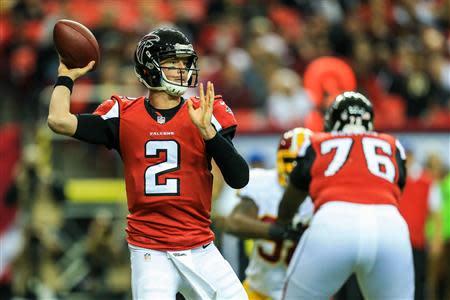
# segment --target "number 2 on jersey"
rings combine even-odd
[[[158,183],[159,176],[179,169],[180,165],[179,156],[179,146],[177,142],[173,140],[149,140],[145,145],[145,155],[147,158],[160,157],[164,151],[166,155],[165,161],[151,165],[146,169],[144,177],[145,180],[144,185],[145,195],[151,196],[162,195],[179,195],[180,183],[178,178],[167,178],[164,183]]]
[[[392,149],[390,144],[383,140],[376,138],[364,137],[362,140],[363,151],[367,164],[368,170],[374,175],[382,178],[390,182],[394,182],[395,176],[395,167],[392,161],[387,155],[392,156]],[[349,138],[335,138],[337,139],[332,139],[322,142],[320,146],[321,154],[324,155],[336,148],[336,152],[333,158],[325,172],[325,176],[331,176],[337,173],[343,166],[347,160],[353,144],[353,139]],[[376,149],[380,149],[385,155],[377,153]]]

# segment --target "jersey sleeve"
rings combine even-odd
[[[216,96],[215,99],[213,109],[212,123],[217,131],[218,132],[222,132],[223,134],[231,132],[233,137],[237,126],[237,122],[233,113],[230,107],[224,101],[221,96]]]
[[[100,104],[93,113],[93,114],[101,116],[102,118],[106,120],[112,118],[117,118],[119,117],[119,99],[114,96]]]
[[[120,106],[118,98],[114,96],[99,105],[95,111],[91,114],[81,114],[77,115],[78,123],[77,129],[74,137],[81,140],[91,143],[105,145],[109,150],[113,148],[119,150],[119,115]]]

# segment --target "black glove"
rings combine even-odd
[[[275,223],[270,225],[269,230],[269,235],[270,239],[275,240],[289,240],[298,241],[305,230],[306,230],[307,226],[303,226],[300,222],[295,228],[291,226],[287,225],[284,226],[277,223]]]

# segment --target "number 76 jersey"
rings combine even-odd
[[[402,146],[395,138],[389,135],[374,132],[353,134],[335,133],[317,133],[309,139],[299,151],[298,164],[300,168],[292,170],[291,179],[292,183],[303,190],[308,190],[316,210],[325,203],[331,201],[341,201],[365,204],[388,204],[397,205],[405,179],[405,154]]]

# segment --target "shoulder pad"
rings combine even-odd
[[[106,116],[107,114],[111,115],[112,113],[113,117],[118,117],[119,113],[119,105],[120,99],[114,96],[113,95],[110,99],[106,100],[98,106],[94,112],[92,113],[101,116]]]
[[[94,112],[94,114],[96,114],[102,116],[102,118],[108,118],[119,117],[119,111],[125,109],[129,106],[136,102],[136,100],[143,98],[143,97],[136,98],[119,96],[120,95],[112,95],[110,99],[107,100],[100,104]]]

